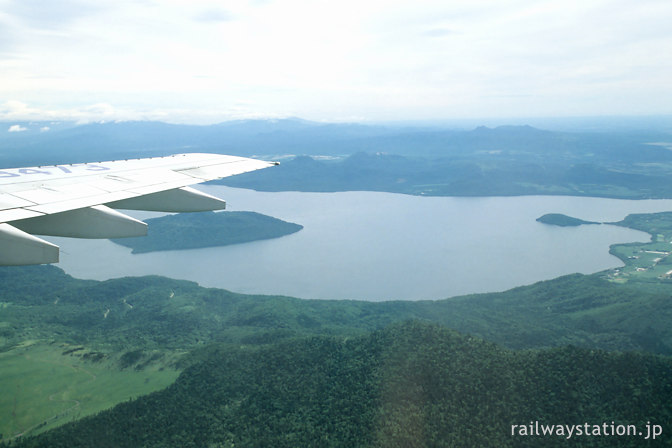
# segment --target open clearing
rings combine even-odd
[[[83,360],[80,355],[84,350],[73,350],[74,346],[28,341],[6,352],[0,353],[0,382],[2,389],[0,396],[0,430],[3,440],[9,439],[21,434],[35,434],[70,421],[107,409],[120,402],[164,388],[173,382],[178,376],[178,371],[157,365],[149,366],[141,371],[120,369],[116,361],[106,360],[95,362]]]

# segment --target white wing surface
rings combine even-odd
[[[247,158],[214,154],[180,154],[166,157],[67,165],[46,166],[0,170],[0,265],[20,265],[58,262],[59,252],[58,247],[32,234],[84,238],[111,238],[146,235],[146,224],[113,209],[122,209],[181,212],[220,210],[225,208],[225,201],[187,187],[195,184],[273,166],[277,163]]]

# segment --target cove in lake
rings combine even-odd
[[[84,240],[49,238],[61,247],[61,268],[75,277],[102,280],[111,278],[154,274],[195,281],[204,286],[222,288],[241,293],[284,295],[316,299],[403,300],[438,299],[470,293],[499,291],[571,273],[591,273],[623,265],[607,252],[611,244],[650,240],[646,233],[609,225],[566,227],[549,226],[535,221],[539,216],[549,213],[561,213],[589,221],[615,222],[632,213],[646,213],[672,210],[672,200],[648,200],[640,201],[558,196],[488,197],[424,197],[374,192],[309,193],[291,192],[268,193],[218,186],[200,186],[201,190],[227,200],[229,210],[251,210],[305,226],[300,232],[281,238],[223,247],[132,255],[128,249],[105,240]],[[158,215],[133,213],[142,218]]]

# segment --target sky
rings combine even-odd
[[[0,0],[0,120],[74,120],[78,121],[157,120],[178,123],[209,124],[233,119],[297,117],[319,121],[361,121],[432,120],[489,117],[546,117],[672,114],[672,1],[668,0],[273,0],[214,1],[210,0]]]

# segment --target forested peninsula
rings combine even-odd
[[[570,227],[583,225],[588,224],[600,224],[600,223],[591,221],[587,221],[562,214],[553,213],[551,214],[546,214],[536,219],[536,221],[546,224],[559,226],[564,227]]]
[[[239,212],[218,212],[188,213],[169,215],[158,218],[147,219],[148,233],[146,237],[111,239],[116,243],[133,249],[132,253],[137,254],[157,251],[191,249],[231,245],[267,239],[276,238],[298,232],[303,226],[254,212],[237,211]]]

